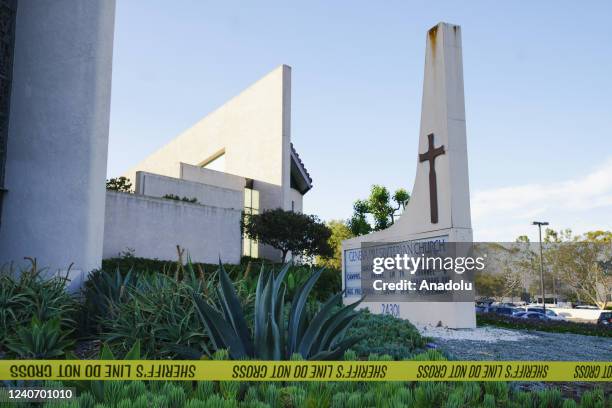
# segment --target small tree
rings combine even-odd
[[[130,179],[122,176],[118,178],[112,178],[106,181],[106,189],[121,192],[131,192],[132,183],[131,183]]]
[[[583,301],[587,301],[597,306],[601,309],[605,309],[608,304],[608,297],[612,290],[612,231],[595,231],[587,232],[581,236],[572,236],[571,231],[567,230],[559,233],[552,232],[546,235],[551,237],[550,241],[557,245],[548,245],[547,252],[547,259],[562,283],[575,293],[577,297]]]
[[[333,251],[333,256],[327,259],[317,258],[317,264],[326,267],[336,269],[341,269],[342,263],[342,241],[353,237],[354,236],[345,222],[341,220],[332,220],[327,223],[328,228],[331,230],[331,235],[328,242]]]
[[[371,189],[370,196],[365,200],[357,200],[353,205],[354,212],[352,218],[348,221],[348,225],[352,233],[357,236],[366,234],[372,231],[379,231],[387,228],[394,223],[399,210],[404,210],[410,198],[409,193],[404,189],[398,189],[392,196],[386,187],[378,185],[373,185]],[[375,224],[370,226],[366,216],[370,214]],[[395,206],[390,202],[395,201]]]
[[[369,206],[366,200],[358,200],[354,203],[353,208],[354,212],[352,217],[349,220],[347,224],[351,232],[354,236],[359,236],[367,234],[371,232],[372,228],[368,221],[366,217],[369,211]]]
[[[244,234],[249,238],[278,249],[282,252],[282,262],[284,263],[289,252],[295,255],[316,256],[327,258],[333,255],[333,251],[328,241],[331,235],[331,230],[314,215],[308,215],[279,209],[265,211],[260,214],[251,215],[243,213],[241,224],[241,228]]]

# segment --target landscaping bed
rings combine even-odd
[[[100,400],[90,392],[81,393],[76,402],[61,404],[45,404],[50,407],[119,408],[179,407],[194,408],[223,408],[227,407],[262,408],[272,407],[293,408],[310,407],[314,408],[411,407],[453,408],[457,407],[514,408],[569,408],[576,407],[589,408],[604,407],[606,402],[603,390],[599,389],[584,392],[577,402],[564,398],[559,389],[544,389],[526,392],[516,385],[500,382],[476,383],[472,382],[454,383],[427,382],[423,383],[388,382],[307,382],[286,384],[278,383],[201,382],[136,382],[107,382]],[[56,382],[44,384],[50,387],[62,385]]]
[[[171,265],[159,271],[117,267],[93,273],[81,294],[69,295],[64,291],[65,279],[45,279],[34,263],[31,270],[15,274],[0,274],[0,351],[2,358],[59,359],[80,357],[110,359],[184,359],[186,352],[217,359],[228,359],[228,353],[216,348],[202,322],[203,301],[215,308],[221,300],[232,302],[229,295],[236,296],[234,306],[242,311],[250,337],[256,317],[257,293],[262,294],[257,271],[243,265],[229,272],[233,281],[223,273],[187,263]],[[250,383],[207,381],[173,382],[160,381],[142,382],[71,382],[42,384],[51,387],[64,386],[77,387],[78,400],[49,406],[106,408],[111,407],[346,407],[404,406],[427,407],[599,407],[605,404],[604,388],[596,388],[583,392],[577,401],[565,399],[561,391],[552,385],[526,393],[515,383],[363,382],[312,382]],[[410,359],[427,361],[445,359],[445,351],[424,350],[430,339],[423,337],[411,323],[393,317],[353,311],[349,308],[343,318],[353,316],[345,337],[359,339],[338,359],[383,361]],[[288,299],[302,299],[307,323],[324,309],[329,317],[344,310],[338,296],[323,303],[319,300],[330,288],[318,293],[316,288],[304,294],[305,278],[324,276],[305,267],[293,267],[284,271],[283,290]],[[285,323],[293,310],[290,300],[277,317]],[[269,284],[278,289],[274,281],[280,273],[266,273]],[[222,276],[227,277],[225,289],[219,283]],[[282,298],[276,298],[277,305],[283,304]],[[292,353],[292,359],[301,357]]]

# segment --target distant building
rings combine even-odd
[[[104,257],[113,257],[129,248],[136,256],[165,259],[177,259],[177,245],[187,250],[194,261],[215,262],[220,256],[224,262],[237,263],[243,255],[279,260],[281,252],[241,237],[239,224],[242,211],[255,214],[265,210],[279,208],[301,212],[303,207],[303,196],[312,188],[312,180],[291,142],[291,68],[283,64],[258,81],[135,166],[124,175],[134,183],[136,194],[107,193],[105,224]],[[165,199],[164,195],[190,199],[196,203]]]

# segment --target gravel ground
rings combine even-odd
[[[417,325],[418,330],[423,336],[433,338],[444,340],[466,340],[492,343],[490,342],[507,341],[511,342],[518,341],[523,341],[529,339],[535,338],[535,336],[531,335],[527,331],[513,330],[488,326],[483,326],[472,329],[449,329],[444,327],[426,326],[421,326]]]
[[[612,338],[571,334],[516,330],[487,327],[480,327],[474,330],[468,329],[456,330],[443,328],[422,327],[418,328],[424,336],[433,338],[433,342],[450,356],[459,360],[520,360],[527,361],[531,360],[550,361],[612,361]]]
[[[532,360],[549,361],[612,361],[612,339],[601,337],[570,334],[504,329],[485,326],[474,329],[455,330],[435,327],[419,327],[419,331],[425,336],[432,338],[432,342],[450,357],[459,360],[492,360],[507,361],[518,360],[528,361]],[[602,387],[606,396],[612,393],[612,383],[566,382],[518,382],[511,385],[526,392],[535,391],[547,388],[558,388],[564,397],[571,398],[578,400],[583,392],[598,387]]]

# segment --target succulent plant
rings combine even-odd
[[[17,328],[14,335],[9,336],[7,340],[7,348],[20,358],[45,359],[50,359],[63,357],[66,351],[73,345],[73,341],[68,338],[68,333],[61,330],[59,317],[54,318],[45,322],[41,322],[37,317],[33,317],[29,326],[21,327]]]
[[[361,300],[349,305],[337,308],[343,293],[336,294],[326,301],[310,320],[307,315],[307,299],[322,271],[316,271],[298,288],[287,314],[285,310],[285,295],[286,287],[283,281],[289,269],[289,264],[284,265],[277,275],[273,270],[267,270],[262,266],[257,283],[254,310],[253,337],[233,285],[220,261],[219,266],[218,305],[213,305],[204,300],[201,295],[194,293],[193,298],[200,318],[213,344],[216,349],[227,349],[233,359],[254,358],[266,360],[277,360],[290,359],[294,353],[299,353],[304,359],[319,360],[335,359],[341,357],[348,348],[359,341],[361,337],[344,338],[346,331],[358,314],[354,310]]]

